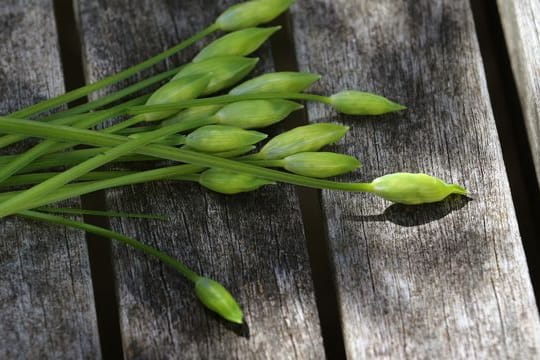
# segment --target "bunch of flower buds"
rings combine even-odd
[[[268,136],[259,129],[278,123],[304,106],[298,100],[323,102],[344,115],[379,115],[406,109],[379,95],[349,90],[329,96],[310,94],[303,92],[321,77],[317,74],[290,72],[269,73],[241,82],[256,66],[258,59],[246,57],[258,49],[279,27],[256,27],[275,18],[292,4],[293,0],[252,0],[235,5],[224,12],[211,26],[175,47],[127,70],[77,90],[19,111],[1,119],[0,132],[8,135],[0,137],[0,148],[29,137],[38,137],[45,140],[21,155],[0,156],[0,186],[5,187],[26,185],[30,188],[0,194],[0,216],[18,215],[80,228],[116,239],[157,257],[180,272],[195,284],[195,292],[203,304],[226,319],[240,324],[243,320],[242,311],[230,293],[219,283],[196,274],[178,261],[144,244],[114,232],[64,218],[42,208],[46,205],[101,189],[164,179],[195,181],[206,188],[225,194],[253,191],[263,186],[283,182],[316,188],[372,193],[390,201],[406,204],[418,204],[439,201],[451,194],[467,194],[465,189],[424,174],[396,173],[383,176],[368,183],[347,183],[325,180],[357,169],[361,163],[351,155],[321,151],[325,146],[338,142],[347,134],[348,127],[338,124],[322,123],[300,126],[271,138],[255,152],[256,146]],[[160,74],[90,103],[46,117],[41,121],[27,120],[31,116],[111,84],[148,67],[216,30],[230,32],[204,47],[191,62],[177,69]],[[153,161],[158,168],[144,171],[95,171],[104,165],[125,163],[131,161]],[[166,79],[170,80],[151,93],[104,110],[94,110]],[[134,115],[100,131],[90,130],[99,123],[117,116],[127,114]],[[63,165],[70,167],[61,173],[41,171]],[[171,166],[158,166],[163,159],[183,164]],[[72,147],[79,144],[91,145],[91,149],[77,150]],[[211,96],[217,92],[231,88],[227,95]]]

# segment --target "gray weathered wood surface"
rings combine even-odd
[[[352,130],[344,142],[336,147],[339,151],[360,156],[365,167],[349,179],[369,180],[386,173],[400,171],[427,172],[447,180],[465,185],[475,196],[467,203],[456,197],[435,205],[413,207],[397,206],[371,196],[323,191],[323,205],[327,220],[347,353],[350,358],[528,358],[539,358],[540,325],[519,234],[488,95],[471,12],[466,0],[375,1],[359,0],[302,0],[295,5],[293,15],[296,47],[301,69],[327,75],[319,84],[318,91],[330,92],[345,88],[358,88],[383,94],[409,106],[409,111],[378,118],[356,118],[341,116],[322,106],[309,105],[310,121],[337,121],[351,126]],[[524,77],[538,80],[537,72],[528,71]],[[537,103],[531,106],[537,119]]]
[[[2,219],[0,226],[0,359],[73,358],[100,358],[100,350],[88,257],[84,233],[68,229],[14,218]],[[6,114],[44,99],[63,93],[64,87],[57,45],[57,38],[52,5],[52,1],[32,0],[7,0],[0,3],[0,113]]]
[[[540,181],[540,2],[533,0],[497,0],[498,6],[514,76],[516,82],[525,119],[534,163],[538,180]]]
[[[131,358],[319,358],[324,356],[299,207],[293,188],[285,186],[269,188],[250,194],[231,197],[215,194],[186,183],[162,182],[107,192],[107,204],[112,209],[125,211],[164,214],[170,217],[170,222],[121,220],[111,222],[113,229],[151,244],[184,261],[194,269],[218,280],[230,289],[243,306],[250,333],[248,338],[239,336],[204,309],[196,300],[191,285],[177,274],[136,252],[121,246],[114,246],[115,267],[117,276],[122,337],[125,356]],[[167,48],[211,22],[219,12],[235,1],[185,1],[181,2],[116,0],[105,3],[80,0],[78,6],[84,46],[83,52],[86,64],[87,81],[92,81],[127,67]],[[272,70],[271,54],[267,48],[263,53],[265,61],[262,67]],[[188,60],[196,53],[195,47],[182,55],[181,60]]]

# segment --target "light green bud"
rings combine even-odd
[[[261,93],[302,92],[322,77],[317,74],[298,72],[276,72],[274,73],[268,73],[249,80],[237,86],[230,91],[230,95],[254,94]]]
[[[275,183],[264,179],[258,178],[248,174],[239,173],[218,169],[208,169],[201,174],[199,178],[199,184],[214,191],[225,194],[234,194],[256,190],[265,185],[275,184]]]
[[[330,96],[331,105],[338,111],[345,114],[354,115],[379,115],[406,109],[406,107],[391,101],[381,96],[366,92],[354,91],[343,91]]]
[[[241,101],[229,104],[220,109],[212,118],[217,124],[230,125],[246,129],[253,128],[260,128],[268,126],[278,122],[286,118],[291,112],[303,108],[303,105],[286,100],[278,99],[272,100],[253,100]]]
[[[325,178],[339,175],[350,172],[356,169],[360,166],[360,162],[356,158],[346,155],[329,152],[304,152],[288,156],[283,159],[283,167],[287,170],[293,173],[305,176],[317,178]]]
[[[243,313],[240,307],[228,290],[219,283],[211,279],[200,277],[195,283],[195,292],[200,301],[209,309],[215,312],[228,321],[239,324],[243,324]]]
[[[215,114],[218,110],[222,108],[222,105],[210,105],[206,106],[199,106],[186,109],[175,115],[163,121],[161,125],[165,126],[183,121],[191,121],[199,119],[206,119],[210,117]]]
[[[245,28],[252,27],[271,21],[289,8],[294,2],[294,0],[252,0],[233,5],[224,12],[216,19],[215,23],[220,30],[227,31],[232,31]]]
[[[249,28],[233,32],[219,38],[211,43],[201,50],[197,56],[191,61],[195,63],[209,58],[221,56],[245,56],[250,54],[259,48],[270,36],[281,28],[279,25],[275,27],[263,28]]]
[[[338,141],[345,135],[349,128],[343,125],[327,123],[321,123],[317,124],[313,124],[297,127],[272,138],[254,157],[260,159],[281,159],[291,155],[303,152],[310,152],[317,151],[327,145]]]
[[[151,105],[173,103],[177,101],[194,99],[203,93],[207,87],[210,81],[210,77],[206,74],[195,74],[176,79],[167,83],[155,91],[153,93],[147,101],[145,105]],[[177,113],[177,111],[161,111],[159,112],[155,112],[143,114],[138,116],[144,116],[144,121],[153,121],[163,119]]]
[[[209,125],[201,127],[189,134],[186,138],[186,145],[198,151],[207,152],[219,152],[230,151],[243,146],[252,145],[261,141],[267,137],[267,135],[260,132],[242,129],[237,127],[221,125]]]
[[[191,63],[182,68],[172,80],[191,75],[209,75],[210,79],[209,83],[202,95],[207,95],[234,85],[248,74],[254,68],[258,61],[258,58],[248,58],[237,56],[222,56],[210,58],[196,63]]]
[[[411,205],[441,201],[451,194],[467,195],[467,190],[459,185],[449,184],[435,177],[421,173],[395,173],[379,177],[371,182],[372,192],[387,200],[397,203]]]

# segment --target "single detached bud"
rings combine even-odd
[[[328,152],[304,152],[288,156],[283,159],[283,167],[287,170],[293,173],[305,176],[319,178],[325,178],[339,175],[350,172],[356,169],[360,166],[360,162],[356,158],[346,155]]]
[[[209,309],[215,312],[228,321],[239,324],[243,324],[243,313],[240,307],[228,290],[219,283],[208,278],[200,277],[195,284],[195,292],[200,301]]]
[[[202,95],[207,95],[234,85],[248,74],[254,68],[258,61],[258,58],[248,58],[237,56],[222,56],[207,59],[196,63],[191,63],[182,68],[172,80],[191,75],[210,75],[210,80],[208,85]]]
[[[317,74],[298,72],[276,72],[262,75],[242,83],[231,90],[229,94],[234,95],[265,93],[296,92],[302,92],[304,91],[315,82],[319,80],[321,76]]]
[[[199,184],[214,191],[225,194],[235,194],[243,192],[247,192],[256,190],[265,185],[270,185],[275,183],[264,179],[258,178],[248,174],[239,173],[218,169],[208,169],[201,174],[199,178]]]
[[[321,123],[317,124],[313,124],[297,127],[293,129],[272,138],[254,157],[258,159],[282,159],[291,155],[303,152],[310,152],[317,151],[327,145],[338,141],[345,135],[349,128],[343,125],[327,123]]]
[[[387,200],[397,203],[412,205],[426,203],[441,201],[449,195],[454,194],[467,195],[466,189],[458,185],[452,184],[448,184],[441,180],[435,177],[421,173],[395,173],[380,177],[372,181],[372,192]]]
[[[210,81],[210,77],[206,74],[196,74],[178,78],[165,84],[154,92],[147,101],[145,105],[151,105],[173,103],[177,101],[193,99],[197,97],[203,93],[207,87]],[[162,111],[158,112],[155,112],[143,114],[145,121],[152,121],[164,119],[178,112],[176,111]]]
[[[233,32],[219,38],[211,43],[201,50],[197,56],[192,60],[194,63],[214,57],[223,56],[245,56],[250,54],[259,48],[270,36],[281,28],[279,25],[275,27],[265,28],[249,28]]]
[[[187,136],[185,144],[190,147],[198,151],[207,152],[219,152],[230,151],[245,146],[254,144],[264,139],[268,136],[263,133],[255,131],[242,129],[237,127],[221,125],[208,125],[197,129]]]
[[[163,121],[161,125],[165,126],[183,121],[191,121],[201,119],[206,119],[210,117],[215,114],[218,110],[222,108],[222,105],[210,105],[206,106],[199,106],[186,109],[175,115]]]
[[[237,4],[230,7],[217,18],[215,22],[216,26],[221,30],[226,31],[232,31],[245,28],[252,27],[271,21],[289,8],[294,2],[294,0],[253,0]]]
[[[246,129],[253,128],[259,128],[268,126],[278,122],[286,118],[291,112],[303,108],[302,104],[280,99],[272,100],[253,100],[241,101],[229,104],[220,109],[212,118],[217,124],[230,125]]]
[[[331,105],[338,111],[345,114],[354,115],[379,115],[406,109],[406,107],[391,101],[381,96],[370,93],[357,91],[343,91],[330,96]]]

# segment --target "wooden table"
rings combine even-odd
[[[300,122],[332,121],[352,126],[349,135],[331,149],[360,157],[364,168],[342,179],[366,182],[385,173],[400,171],[426,172],[471,189],[472,201],[454,196],[438,204],[414,207],[398,206],[368,195],[298,189],[284,184],[233,197],[219,195],[185,183],[163,182],[123,188],[96,194],[71,203],[111,210],[166,214],[170,222],[126,219],[110,220],[110,228],[160,248],[227,286],[243,305],[249,329],[230,327],[198,304],[189,283],[171,270],[131,249],[89,236],[77,231],[11,218],[0,223],[0,358],[146,358],[343,358],[482,358],[539,358],[540,323],[491,104],[472,12],[467,0],[298,0],[289,15],[280,19],[285,30],[259,52],[262,60],[257,72],[290,69],[315,72],[325,75],[312,91],[329,94],[347,87],[380,93],[410,107],[406,112],[373,118],[344,117],[319,104],[308,104],[304,116],[270,129],[273,134]],[[237,1],[75,0],[74,13],[68,0],[4,0],[0,5],[0,112],[7,113],[77,86],[79,68],[88,83],[128,67],[179,42],[211,22],[224,8]],[[498,5],[530,139],[533,160],[540,175],[540,3],[535,0],[498,0]],[[199,44],[159,67],[158,71],[190,59],[203,44]]]

